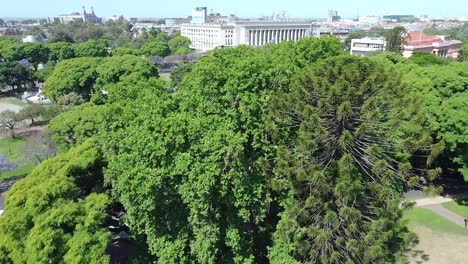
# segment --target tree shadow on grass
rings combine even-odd
[[[418,250],[410,249],[407,256],[409,256],[411,260],[415,261],[413,262],[419,264],[423,264],[429,261],[430,260],[430,256],[423,250]],[[419,245],[419,239],[415,239],[417,240],[412,243],[412,247],[410,248],[414,248],[418,243]]]

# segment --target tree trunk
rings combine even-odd
[[[10,128],[11,138],[15,138],[15,135],[14,128]]]

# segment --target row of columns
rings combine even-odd
[[[296,41],[306,36],[308,30],[304,29],[283,29],[273,30],[260,29],[256,30],[249,30],[249,45],[256,46],[262,46],[268,43],[279,43],[283,41],[287,41],[291,40]]]

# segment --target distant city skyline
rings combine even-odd
[[[358,15],[373,15],[380,16],[388,14],[419,15],[428,15],[432,17],[463,16],[468,16],[468,1],[462,0],[448,0],[441,2],[418,0],[409,1],[405,0],[380,1],[370,0],[330,0],[319,2],[307,0],[238,0],[234,1],[216,0],[171,0],[166,2],[150,0],[135,0],[131,1],[119,0],[108,1],[98,0],[66,1],[60,0],[24,0],[20,1],[5,1],[0,7],[0,18],[11,17],[41,17],[45,18],[75,12],[81,12],[84,5],[89,12],[92,6],[99,17],[107,17],[115,15],[122,15],[132,17],[145,17],[149,18],[168,17],[185,17],[191,15],[192,8],[198,6],[206,6],[210,10],[225,15],[234,14],[240,17],[256,17],[269,16],[287,11],[285,16],[303,18],[325,18],[329,9],[337,10],[339,15],[343,18],[353,18]]]

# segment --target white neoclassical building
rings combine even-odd
[[[268,43],[280,43],[284,41],[296,41],[302,38],[312,35],[311,30],[311,22],[270,21],[235,21],[222,24],[207,23],[199,24],[185,24],[181,26],[181,32],[182,36],[188,37],[192,43],[191,48],[202,51],[206,51],[211,50],[217,47],[234,47],[238,45],[262,46]]]

